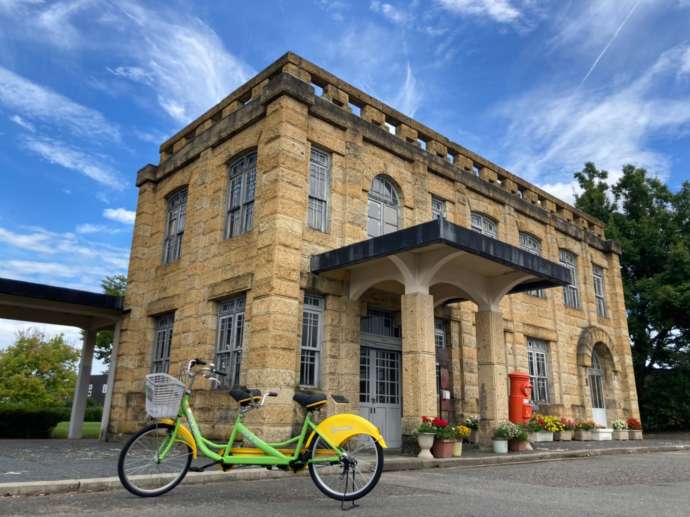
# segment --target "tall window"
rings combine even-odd
[[[432,214],[432,219],[446,219],[446,202],[442,199],[433,195],[431,196]]]
[[[223,384],[228,386],[239,384],[244,332],[244,320],[245,296],[241,295],[219,302],[218,313],[218,327],[215,362],[216,368],[226,374],[221,380]]]
[[[167,373],[169,369],[172,336],[173,332],[174,318],[174,312],[169,312],[156,317],[154,321],[155,328],[151,369],[151,373]]]
[[[446,321],[440,318],[435,318],[435,325],[434,329],[435,343],[437,349],[441,350],[445,348],[447,339],[446,328]]]
[[[593,280],[597,311],[598,316],[605,318],[607,317],[607,312],[605,296],[604,281],[604,272],[602,267],[597,265],[593,265]]]
[[[477,212],[471,212],[471,228],[476,231],[482,234],[493,238],[497,238],[497,225],[495,221],[491,218],[481,213]]]
[[[300,373],[300,385],[314,387],[319,385],[320,379],[320,371],[322,340],[322,322],[324,306],[324,301],[323,297],[309,294],[305,294],[304,301],[304,307],[302,327],[301,350]]]
[[[166,264],[179,260],[181,253],[182,240],[184,232],[184,227],[186,211],[187,193],[187,188],[178,190],[167,198],[167,213],[163,255],[163,263]]]
[[[378,175],[373,180],[371,189],[369,193],[368,206],[368,224],[367,229],[369,238],[378,236],[393,232],[398,230],[400,226],[399,207],[399,198],[397,190],[391,179],[383,175]]]
[[[234,161],[230,166],[225,235],[227,239],[247,232],[252,229],[254,199],[255,195],[256,163],[256,152],[251,152]]]
[[[547,360],[548,356],[548,345],[546,342],[532,338],[528,338],[528,358],[530,379],[532,386],[532,400],[539,402],[549,402],[549,381],[548,364]]]
[[[329,154],[312,147],[311,152],[308,209],[308,223],[309,227],[325,232],[328,230],[328,201],[330,185],[330,174],[331,158]]]
[[[570,271],[571,280],[570,283],[563,288],[564,298],[564,304],[569,307],[578,309],[580,305],[579,298],[579,294],[577,284],[577,259],[576,255],[569,251],[564,249],[559,250],[560,263]]]
[[[542,253],[541,240],[530,234],[525,232],[520,232],[519,237],[520,247],[527,252],[540,256]],[[528,291],[529,295],[541,298],[545,298],[545,294],[543,289],[534,290]]]

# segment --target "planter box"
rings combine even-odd
[[[436,458],[450,458],[453,456],[453,452],[455,440],[451,440],[439,439],[437,438],[434,443],[431,449],[432,454]]]
[[[506,440],[495,440],[495,438],[492,442],[493,446],[493,452],[499,454],[506,454],[508,451],[508,441]]]
[[[629,438],[629,431],[627,430],[614,430],[613,433],[613,439],[616,440],[628,440]]]
[[[569,430],[564,431],[556,432],[554,434],[554,440],[557,441],[571,441],[573,436],[573,431]]]
[[[592,440],[597,441],[608,441],[612,440],[613,429],[596,429],[592,431]]]
[[[642,430],[628,430],[630,440],[641,440],[643,439],[643,435]]]
[[[528,433],[528,440],[533,443],[540,442],[552,442],[554,439],[553,432],[540,431],[538,432],[532,432]]]
[[[591,441],[592,439],[592,431],[588,430],[575,430],[573,433],[573,440],[580,441]]]

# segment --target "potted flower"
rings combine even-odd
[[[629,435],[627,427],[627,423],[621,419],[617,419],[612,422],[613,434],[613,440],[629,440]]]
[[[560,433],[564,428],[559,418],[552,416],[543,416],[543,425],[544,429],[543,434],[543,438],[539,441],[554,441],[556,433]]]
[[[454,445],[453,452],[453,457],[460,457],[462,454],[462,447],[463,441],[470,437],[471,431],[467,426],[463,425],[457,425],[455,428],[455,437],[456,441]]]
[[[558,420],[553,417],[546,417],[538,414],[533,416],[528,423],[529,440],[533,442],[549,442],[553,441],[553,433],[556,428],[555,423]]]
[[[592,440],[592,430],[597,426],[590,420],[586,420],[580,421],[576,424],[576,427],[573,435],[573,439],[579,441],[588,441]]]
[[[626,422],[628,427],[629,439],[632,440],[643,440],[643,435],[640,421],[634,418],[629,418]]]
[[[436,430],[432,423],[432,419],[423,415],[421,422],[415,430],[414,433],[417,437],[417,441],[420,448],[420,451],[417,457],[427,459],[433,459],[433,456],[430,450],[434,443],[436,432]]]
[[[533,443],[538,441],[538,432],[542,431],[542,427],[538,420],[534,417],[527,422],[526,429],[528,433],[528,441]]]
[[[508,442],[515,434],[515,424],[508,422],[506,422],[499,425],[494,431],[492,438],[493,448],[493,452],[499,454],[506,454],[508,451]]]
[[[596,426],[596,428],[592,430],[592,440],[597,441],[608,441],[612,440],[613,429],[600,426]]]
[[[435,429],[435,439],[431,451],[435,458],[450,458],[453,454],[456,432],[454,427],[450,425],[447,420],[439,417],[437,417],[432,420],[432,424]]]
[[[469,442],[473,444],[478,443],[479,419],[478,417],[467,417],[464,421],[463,425],[470,429],[470,433]]]
[[[573,432],[575,429],[576,423],[573,419],[562,417],[560,420],[561,428],[563,428],[559,431],[554,433],[554,440],[563,441],[571,441],[572,439]]]
[[[528,438],[528,434],[527,427],[523,426],[517,425],[515,431],[513,435],[509,440],[509,450],[512,452],[517,452],[533,450]]]

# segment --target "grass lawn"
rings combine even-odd
[[[82,436],[84,438],[98,438],[100,427],[100,422],[84,422]],[[67,437],[70,422],[64,421],[58,423],[51,433],[51,438],[59,438],[63,439]]]

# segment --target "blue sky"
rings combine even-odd
[[[133,0],[0,0],[0,169],[5,188],[0,189],[0,276],[96,290],[103,275],[126,272],[136,198],[135,172],[147,162],[157,163],[157,145],[285,52],[294,51],[420,121],[566,200],[574,196],[572,173],[588,159],[610,170],[614,179],[624,162],[644,166],[676,188],[690,176],[690,0],[625,0],[577,1],[495,0],[362,1],[316,0],[260,2],[140,2]],[[15,330],[26,325],[0,320],[0,346],[9,343]],[[76,343],[77,332],[70,330],[67,334]]]

